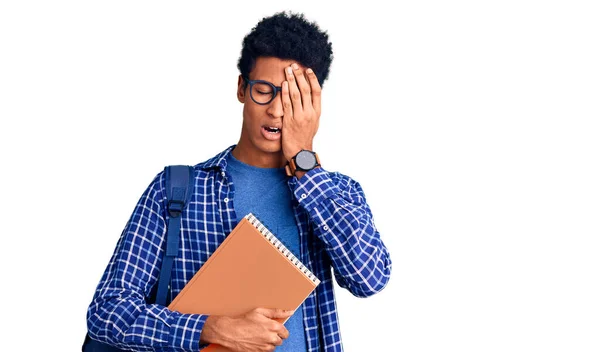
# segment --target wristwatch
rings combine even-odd
[[[296,171],[309,171],[320,165],[320,161],[318,156],[315,152],[303,149],[294,156],[286,166],[286,173],[289,177],[295,175]]]

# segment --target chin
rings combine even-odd
[[[266,152],[273,153],[282,152],[281,144],[277,145],[271,145],[264,147],[266,148],[261,148],[262,150]]]
[[[277,142],[271,141],[261,141],[261,143],[256,145],[258,148],[264,152],[271,153],[283,152],[282,151],[282,146],[280,141],[275,141]]]

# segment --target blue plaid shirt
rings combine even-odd
[[[308,172],[300,179],[290,176],[288,184],[294,196],[294,213],[300,236],[300,259],[322,282],[302,304],[308,351],[343,351],[334,296],[333,275],[339,285],[358,297],[367,297],[383,289],[389,280],[391,267],[390,256],[373,222],[373,217],[360,184],[339,172],[329,172],[321,167]],[[200,337],[207,315],[177,313],[157,304],[146,304],[145,299],[157,283],[162,259],[168,214],[165,210],[166,198],[164,172],[160,172],[140,198],[118,242],[113,255],[101,279],[87,313],[88,331],[91,337],[127,350],[144,351],[198,351],[207,345],[200,344]],[[234,145],[216,156],[195,166],[195,186],[191,200],[182,215],[180,251],[173,264],[170,299],[176,296],[237,224],[233,203],[235,188],[227,169],[227,157]]]

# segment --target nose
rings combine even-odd
[[[268,104],[267,112],[268,114],[278,118],[283,117],[283,108],[281,96],[282,92],[280,90],[276,95],[274,99]]]

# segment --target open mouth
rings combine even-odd
[[[271,127],[267,126],[263,126],[263,130],[264,128],[267,132],[275,134],[281,132],[281,129],[279,128]]]

